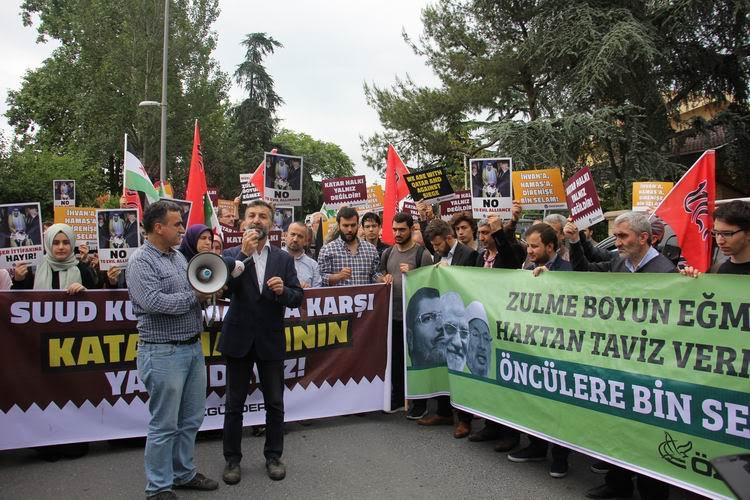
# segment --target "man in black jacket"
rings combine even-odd
[[[571,244],[570,251],[571,261],[574,271],[624,272],[635,272],[655,273],[676,272],[676,267],[673,262],[658,252],[651,244],[652,239],[651,224],[647,214],[636,212],[625,212],[615,219],[613,233],[618,254],[609,261],[592,263],[587,260],[580,242],[578,229],[574,223],[569,222],[565,225],[564,234]],[[604,498],[631,497],[633,488],[632,478],[636,473],[613,465],[607,473],[604,484],[589,490],[586,494],[588,498]],[[637,486],[642,498],[663,499],[669,497],[669,485],[655,479],[637,474]]]
[[[269,244],[267,236],[271,228],[274,210],[268,203],[257,199],[247,207],[245,219],[247,230],[243,238],[239,260],[252,259],[247,265],[245,272],[229,282],[226,295],[232,300],[223,324],[219,346],[226,359],[226,409],[223,432],[223,451],[226,463],[222,479],[228,484],[237,484],[241,477],[240,468],[243,409],[254,364],[257,368],[266,412],[266,441],[264,449],[267,473],[271,479],[282,480],[287,472],[280,458],[283,450],[284,416],[283,394],[284,390],[284,360],[286,348],[283,321],[285,307],[297,307],[302,303],[303,295],[291,255]]]
[[[477,260],[478,252],[461,243],[457,240],[451,227],[447,222],[435,218],[427,225],[425,242],[429,241],[435,253],[435,260],[439,265],[462,266],[473,267]],[[418,420],[418,424],[430,426],[437,425],[449,425],[453,423],[452,410],[449,396],[437,396],[438,407],[436,415],[425,416]],[[453,437],[460,438],[466,437],[470,432],[471,414],[461,411],[457,411],[458,421],[455,425]]]

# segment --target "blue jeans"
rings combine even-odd
[[[149,424],[145,451],[146,495],[153,495],[162,491],[171,490],[173,485],[183,484],[192,480],[196,473],[193,458],[196,436],[204,418],[206,390],[206,376],[205,363],[200,342],[188,345],[154,344],[139,343],[137,361],[139,375],[149,394],[149,410],[151,417]]]

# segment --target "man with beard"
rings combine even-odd
[[[286,350],[283,322],[285,307],[298,307],[304,299],[292,257],[281,249],[270,245],[268,238],[274,211],[272,206],[261,200],[255,200],[248,205],[245,216],[247,230],[242,240],[239,260],[251,259],[244,272],[229,281],[226,296],[232,301],[223,323],[218,349],[226,358],[226,409],[223,431],[223,453],[226,462],[222,478],[226,484],[237,484],[241,478],[240,462],[242,458],[241,450],[243,409],[248,393],[251,375],[255,365],[266,412],[266,441],[264,449],[267,475],[273,480],[283,480],[286,474],[286,467],[280,460],[283,450],[284,424],[284,362]]]
[[[291,190],[299,190],[301,183],[301,164],[299,159],[292,159],[291,162],[292,167],[289,173],[289,185]]]
[[[339,210],[336,217],[340,236],[322,247],[318,257],[323,286],[361,285],[373,283],[383,282],[383,277],[378,271],[380,260],[377,249],[370,243],[357,237],[359,226],[359,216],[355,209],[348,207],[344,207]]]
[[[406,341],[412,368],[419,368],[443,365],[445,361],[445,351],[440,348],[440,344],[437,342],[438,330],[442,318],[439,291],[433,288],[424,287],[416,291],[409,301],[405,315],[406,327]]]
[[[443,345],[446,352],[446,363],[449,369],[453,371],[463,372],[466,364],[466,355],[469,333],[468,319],[463,301],[460,296],[455,292],[447,292],[441,298],[441,303],[442,323],[438,330],[439,342]]]
[[[568,222],[564,228],[564,235],[570,242],[570,260],[574,270],[579,271],[649,273],[676,272],[676,266],[669,259],[658,252],[651,244],[652,239],[651,224],[647,214],[635,212],[627,212],[620,215],[614,220],[614,234],[618,255],[606,262],[589,262],[584,253],[580,240],[578,229],[574,223]],[[636,484],[642,498],[660,499],[669,497],[669,485],[657,480],[613,465],[606,475],[604,484],[589,490],[585,495],[590,498],[606,498],[631,497],[633,489],[632,477],[637,476]]]
[[[305,247],[307,243],[308,233],[307,228],[302,222],[294,222],[289,225],[286,237],[286,251],[293,257],[298,279],[302,288],[321,287],[322,281],[318,263],[305,253]]]
[[[478,301],[474,301],[467,306],[466,311],[469,332],[466,350],[466,364],[472,374],[483,377],[488,377],[491,361],[492,345],[492,337],[489,330],[489,326],[485,310],[482,304]]]
[[[515,237],[515,227],[522,210],[522,206],[514,201],[511,219],[505,223],[497,216],[491,216],[479,223],[479,236],[483,249],[477,258],[476,267],[511,269],[519,269],[523,262],[523,248],[517,241]],[[516,430],[493,421],[487,419],[483,428],[469,436],[469,440],[473,442],[496,441],[495,450],[499,452],[505,452],[517,446],[520,435]],[[475,327],[481,327],[480,320],[475,320]],[[478,339],[477,334],[470,327],[470,332]]]
[[[426,235],[435,253],[435,258],[440,265],[463,266],[474,266],[477,260],[478,252],[457,241],[450,225],[443,220],[435,218],[431,220],[427,226]],[[453,425],[452,409],[449,396],[437,396],[438,407],[436,415],[422,417],[418,422],[419,425],[433,426],[438,425]],[[471,423],[472,415],[466,412],[457,410],[457,422],[454,427],[454,437],[458,439],[468,436],[471,430]]]
[[[498,171],[499,173],[497,182],[498,190],[498,196],[503,197],[510,197],[511,191],[511,181],[510,162],[507,160],[500,160],[498,163]]]
[[[384,276],[385,281],[392,284],[392,301],[391,356],[392,376],[391,411],[395,411],[403,407],[405,397],[404,388],[404,359],[402,346],[404,345],[402,300],[403,292],[402,279],[404,274],[413,269],[431,264],[433,259],[423,246],[417,245],[412,236],[413,219],[411,215],[400,212],[395,214],[392,224],[395,243],[395,247],[388,247],[383,253],[380,271]],[[425,415],[422,410],[417,419]]]
[[[572,271],[572,265],[558,255],[558,238],[556,232],[550,225],[542,223],[531,226],[525,233],[527,246],[527,251],[530,263],[526,266],[527,270],[532,270],[535,277],[546,271]],[[530,444],[526,447],[508,455],[508,460],[519,463],[546,460],[548,445],[547,441],[532,435],[528,435]],[[555,478],[561,478],[566,476],[568,471],[568,457],[570,450],[557,444],[552,444],[552,461],[549,474]]]
[[[472,197],[482,197],[482,193],[484,185],[481,166],[481,162],[472,162],[471,169]]]

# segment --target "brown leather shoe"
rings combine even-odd
[[[418,425],[428,426],[451,425],[453,424],[453,417],[435,415],[431,415],[423,417],[417,421]]]
[[[517,436],[506,436],[500,439],[496,444],[494,448],[495,452],[507,452],[518,446],[521,437]]]
[[[471,427],[469,422],[459,421],[455,426],[453,436],[457,439],[465,438],[469,435],[471,431]]]

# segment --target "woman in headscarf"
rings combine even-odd
[[[76,247],[76,236],[70,225],[58,223],[51,226],[44,234],[43,240],[46,253],[41,263],[37,265],[36,274],[32,273],[27,264],[16,264],[12,289],[59,290],[67,290],[70,295],[75,294],[90,288],[97,288],[97,278],[93,269],[87,264],[78,260],[73,252]]]
[[[185,233],[178,249],[185,257],[188,262],[198,253],[206,252],[212,250],[213,236],[211,229],[204,225],[200,224],[196,224],[189,227]]]
[[[66,290],[70,294],[76,294],[89,288],[96,288],[97,280],[95,272],[87,263],[79,261],[73,252],[76,247],[76,236],[72,228],[66,224],[52,224],[44,234],[43,241],[46,253],[41,263],[37,265],[36,274],[32,272],[27,264],[16,264],[15,273],[12,289],[59,290]],[[52,462],[64,458],[78,458],[87,454],[89,447],[87,442],[37,447],[36,449],[42,459]]]
[[[222,255],[224,249],[224,245],[222,236],[219,234],[215,234],[214,237],[211,251],[216,254],[220,256]]]

